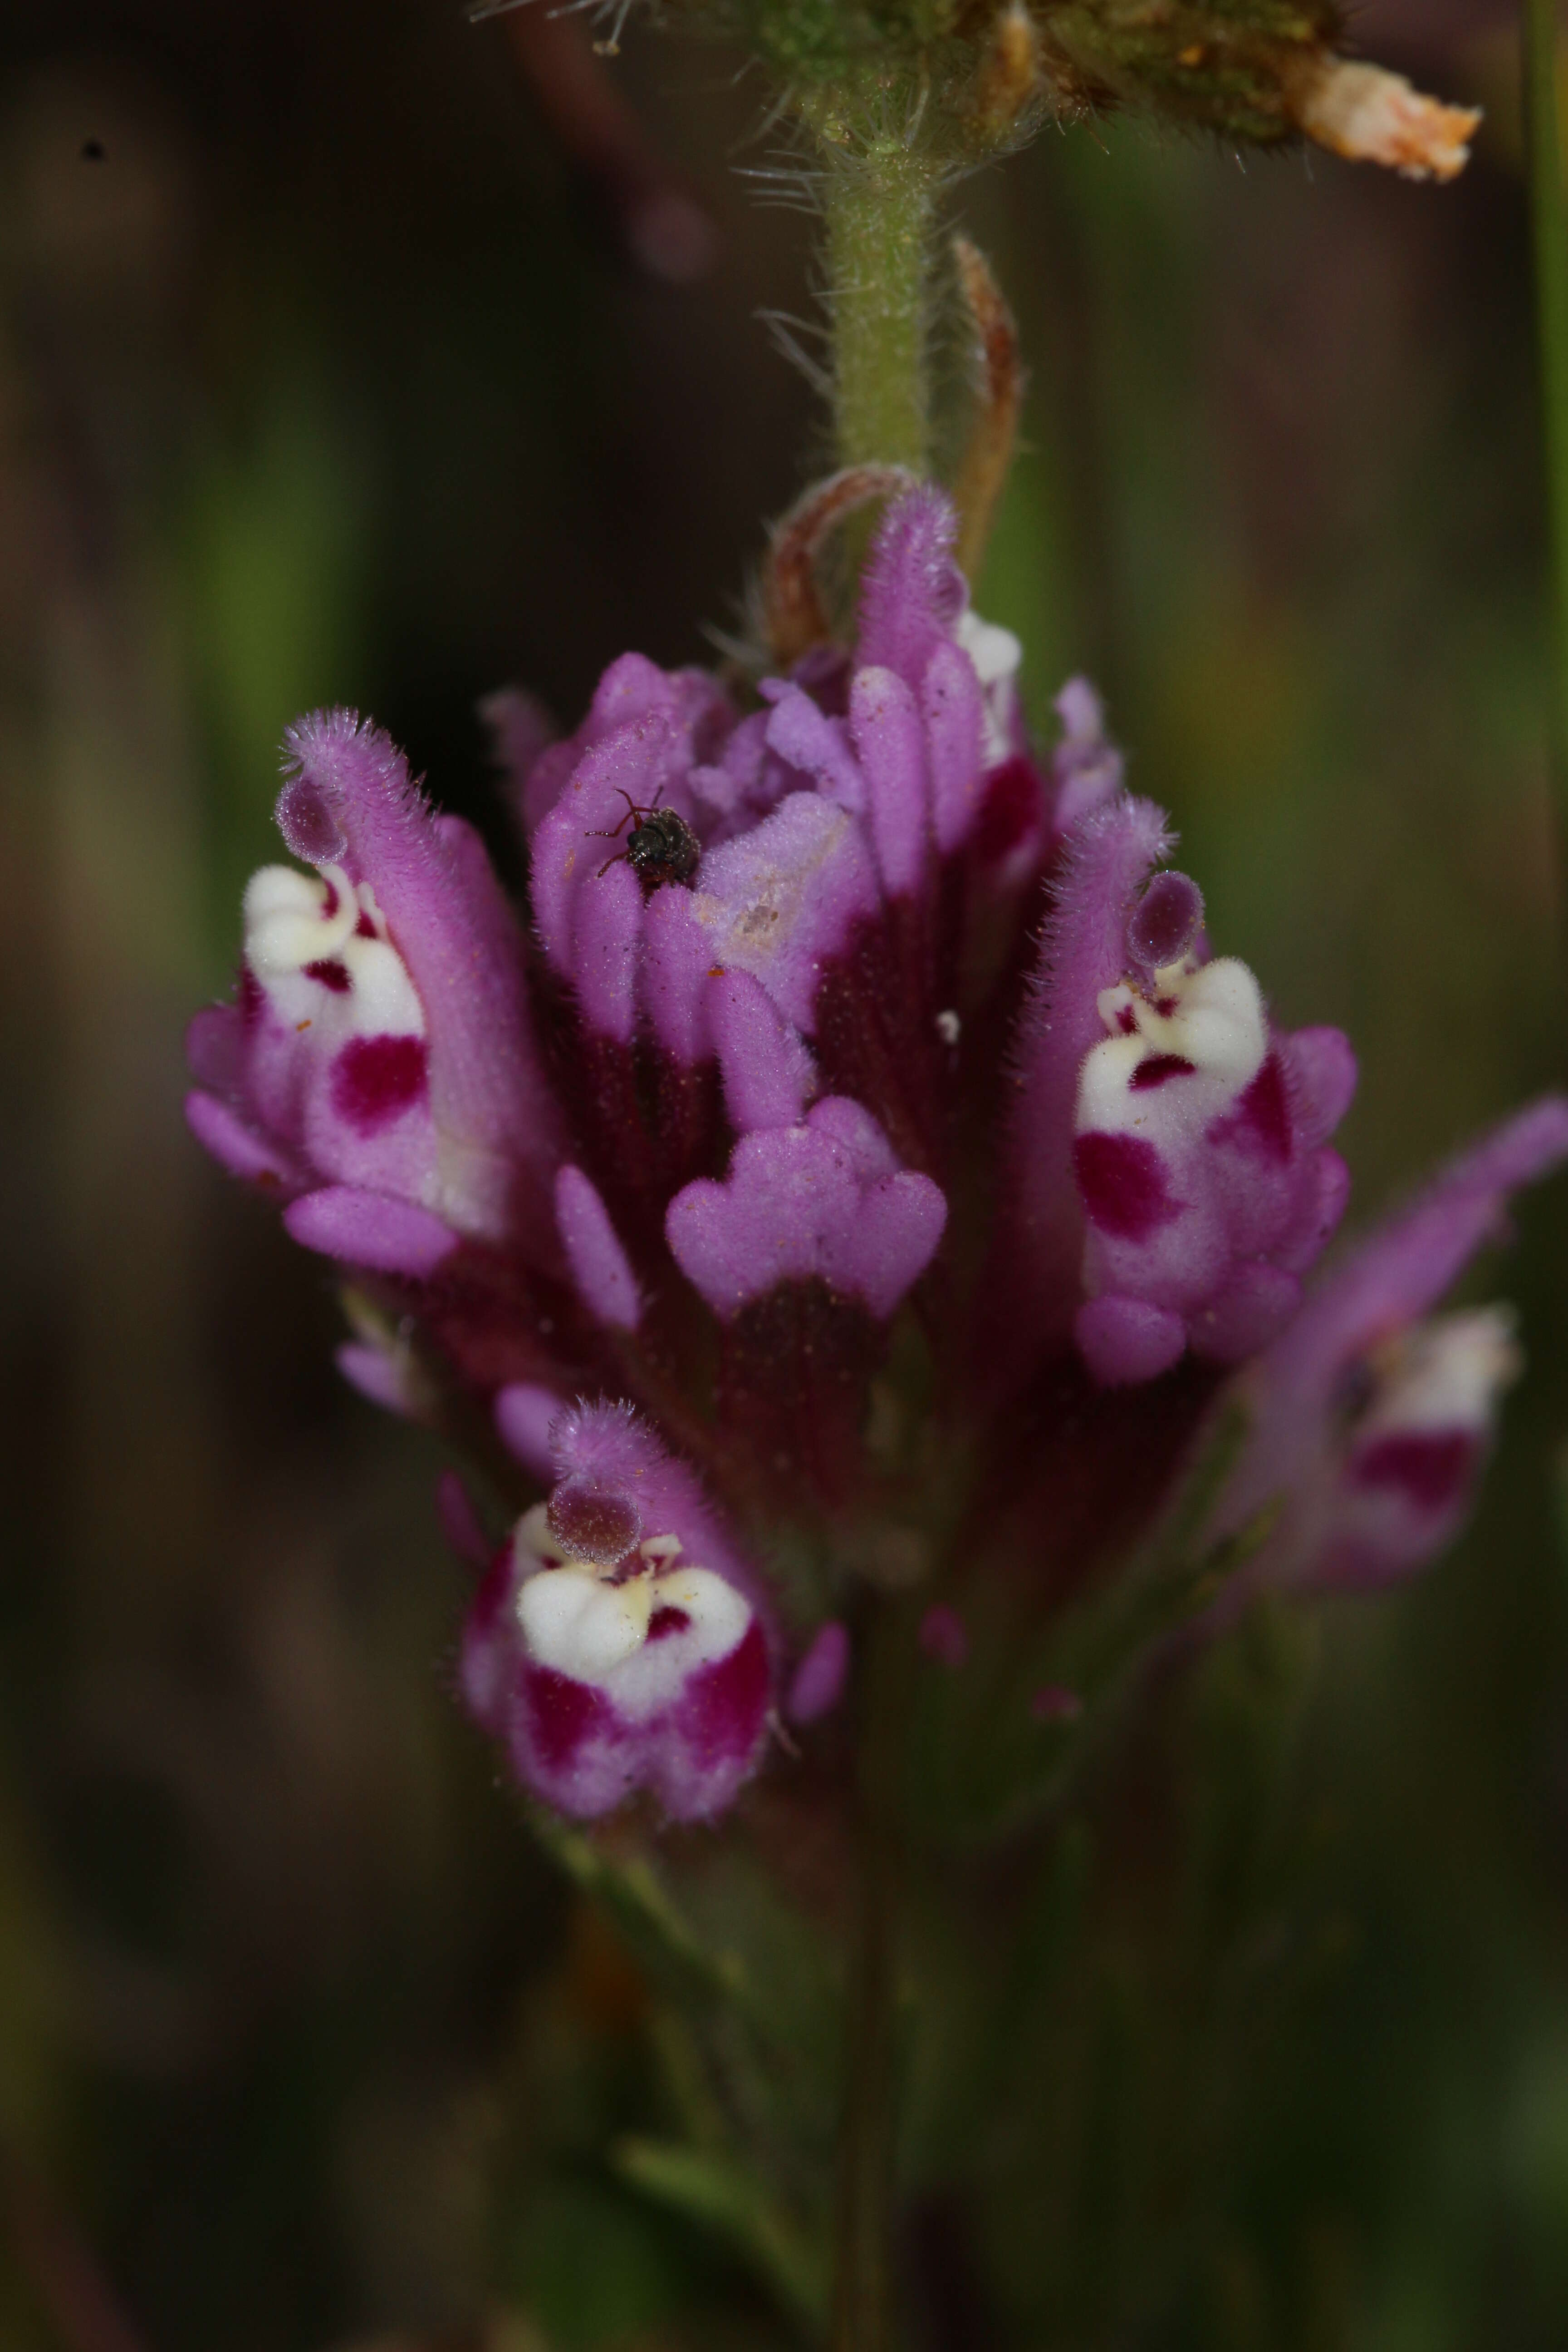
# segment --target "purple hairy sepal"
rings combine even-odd
[[[1059,692],[1054,704],[1063,730],[1051,766],[1052,800],[1051,821],[1056,838],[1064,840],[1079,823],[1109,803],[1123,788],[1124,764],[1121,752],[1107,740],[1101,699],[1085,678],[1074,677]]]
[[[1087,1298],[1075,1321],[1079,1345],[1094,1376],[1110,1386],[1143,1381],[1169,1368],[1188,1349],[1215,1363],[1235,1363],[1268,1343],[1300,1305],[1300,1277],[1316,1260],[1342,1214],[1348,1185],[1342,1160],[1324,1145],[1350,1101],[1355,1069],[1347,1043],[1334,1031],[1308,1031],[1295,1037],[1272,1031],[1254,975],[1235,958],[1204,961],[1189,943],[1201,922],[1202,898],[1184,876],[1159,875],[1128,919],[1128,976],[1097,997],[1104,1037],[1082,1062],[1074,1112],[1073,1169],[1086,1224],[1082,1277]]]
[[[475,834],[458,819],[437,815],[413,787],[405,761],[384,736],[342,711],[302,720],[287,738],[288,771],[276,814],[287,845],[315,870],[268,866],[251,877],[244,901],[244,957],[237,1002],[202,1014],[191,1032],[191,1060],[200,1086],[188,1108],[196,1135],[227,1168],[294,1203],[289,1226],[305,1244],[376,1270],[426,1276],[462,1236],[497,1242],[532,1226],[548,1181],[558,1123],[534,1055],[519,929]]]
[[[764,1627],[693,1478],[625,1407],[601,1405],[563,1414],[550,1433],[558,1476],[548,1501],[526,1514],[486,1578],[470,1612],[462,1651],[461,1686],[475,1717],[507,1747],[518,1776],[533,1793],[574,1818],[599,1816],[646,1787],[672,1820],[708,1819],[728,1806],[760,1759],[772,1697],[773,1670]]]

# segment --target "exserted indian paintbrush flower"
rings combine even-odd
[[[1427,1558],[1462,1513],[1510,1348],[1495,1318],[1416,1328],[1507,1192],[1568,1153],[1568,1108],[1531,1112],[1314,1293],[1301,1288],[1344,1209],[1348,1175],[1330,1139],[1353,1090],[1353,1056],[1336,1030],[1280,1028],[1247,966],[1210,949],[1198,886],[1170,866],[1166,817],[1128,791],[1088,686],[1064,689],[1055,757],[1038,760],[1020,720],[1017,641],[971,613],[945,498],[916,487],[889,508],[868,555],[854,644],[819,643],[741,703],[713,677],[625,655],[606,673],[580,730],[551,744],[522,700],[491,706],[529,866],[530,935],[513,919],[471,832],[426,807],[389,744],[340,714],[296,729],[278,818],[305,871],[269,866],[249,886],[239,1000],[197,1023],[192,1123],[226,1164],[281,1197],[291,1232],[352,1267],[362,1335],[344,1369],[378,1398],[491,1433],[513,1465],[521,1517],[485,1576],[463,1643],[462,1690],[534,1793],[574,1816],[602,1813],[641,1787],[675,1818],[713,1815],[759,1764],[773,1710],[806,1727],[831,1712],[850,1667],[858,1590],[995,1572],[1052,1606],[1155,1522],[1226,1382],[1240,1382],[1255,1428],[1223,1507],[1227,1528],[1284,1497],[1259,1573],[1362,1582]],[[924,1655],[956,1675],[969,1639],[945,1594],[922,1618]],[[377,1331],[405,1370],[376,1373]]]
[[[1498,1401],[1521,1366],[1510,1310],[1497,1306],[1433,1315],[1432,1311],[1479,1246],[1497,1236],[1508,1197],[1568,1156],[1568,1104],[1553,1097],[1515,1116],[1471,1148],[1352,1251],[1238,1381],[1247,1410],[1247,1444],[1218,1509],[1222,1534],[1272,1504],[1278,1515],[1248,1578],[1289,1587],[1364,1589],[1392,1581],[1427,1564],[1462,1525],[1492,1438]]]
[[[507,1743],[521,1779],[569,1815],[597,1815],[646,1782],[672,1819],[705,1818],[726,1804],[753,1765],[763,1737],[772,1681],[767,1639],[739,1562],[689,1471],[673,1460],[628,1407],[598,1405],[562,1413],[550,1437],[555,1478],[548,1501],[525,1513],[490,1570],[468,1619],[461,1665],[462,1691],[481,1724]]]
[[[428,1274],[463,1236],[527,1244],[558,1152],[554,1109],[542,1084],[529,1021],[521,932],[476,834],[459,818],[434,814],[412,787],[404,758],[384,736],[339,711],[303,720],[286,738],[287,777],[276,814],[287,846],[314,871],[268,866],[253,876],[244,897],[244,956],[237,1003],[201,1014],[190,1033],[190,1061],[203,1086],[188,1105],[195,1132],[223,1163],[285,1199],[289,1231],[306,1245],[363,1266],[416,1276]]]

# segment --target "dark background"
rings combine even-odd
[[[737,2278],[603,2175],[596,2140],[637,2103],[639,1992],[617,1948],[564,1899],[447,1690],[464,1583],[435,1529],[431,1446],[384,1423],[335,1381],[331,1286],[195,1152],[179,1118],[183,1018],[228,981],[243,877],[268,855],[278,736],[298,709],[329,698],[374,711],[445,800],[490,822],[479,696],[525,680],[569,723],[616,651],[695,660],[734,615],[761,535],[821,454],[817,405],[757,314],[811,314],[810,222],[763,201],[763,91],[728,53],[633,32],[586,98],[577,24],[468,23],[441,0],[55,1],[0,26],[0,928],[5,1108],[0,1639],[0,2338],[25,2352],[294,2352],[396,2331],[426,2344],[489,2318],[496,2352],[764,2341]],[[1360,1217],[1563,1064],[1559,874],[1542,739],[1540,483],[1512,43],[1505,13],[1388,0],[1356,20],[1365,48],[1489,110],[1474,168],[1451,190],[1419,189],[1321,157],[1237,160],[1131,123],[1058,133],[953,199],[1017,304],[1034,377],[1027,435],[979,601],[1025,636],[1037,714],[1073,666],[1100,679],[1138,785],[1172,807],[1220,944],[1254,961],[1283,1019],[1341,1021],[1362,1050],[1364,1089],[1347,1129]],[[1519,1298],[1532,1368],[1476,1530],[1415,1592],[1329,1619],[1295,1802],[1320,1839],[1342,1936],[1322,1989],[1259,2065],[1236,2202],[1255,2234],[1216,2255],[1202,2340],[1222,2347],[1551,2347],[1568,2340],[1568,1612],[1552,1528],[1553,1452],[1568,1423],[1562,1192],[1526,1206],[1521,1249],[1481,1286]]]

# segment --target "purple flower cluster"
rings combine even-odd
[[[1516,1187],[1568,1155],[1568,1104],[1549,1099],[1504,1128],[1303,1299],[1302,1284],[1342,1213],[1349,1178],[1329,1140],[1354,1089],[1353,1056],[1335,1030],[1278,1030],[1247,966],[1210,951],[1197,887],[1168,867],[1165,818],[1129,793],[1087,686],[1066,689],[1055,759],[1036,760],[1018,714],[1016,642],[970,614],[944,499],[919,489],[887,515],[868,563],[855,647],[820,647],[742,710],[710,676],[618,659],[574,737],[547,744],[505,697],[494,709],[529,869],[529,925],[515,917],[472,830],[425,803],[388,740],[340,712],[296,727],[277,819],[299,866],[264,868],[248,886],[238,996],[194,1024],[192,1126],[226,1167],[277,1198],[294,1238],[343,1265],[416,1349],[361,1339],[339,1360],[380,1403],[484,1418],[543,1502],[526,1511],[483,1579],[463,1647],[463,1691],[531,1789],[569,1814],[598,1814],[644,1785],[675,1818],[710,1816],[757,1764],[777,1691],[803,1723],[833,1705],[849,1654],[839,1614],[848,1578],[937,1580],[948,1566],[1037,1580],[1044,1609],[1106,1563],[1158,1510],[1222,1384],[1245,1396],[1252,1435],[1219,1510],[1227,1526],[1279,1505],[1261,1571],[1295,1583],[1380,1581],[1429,1559],[1463,1515],[1512,1351],[1497,1313],[1422,1320]]]

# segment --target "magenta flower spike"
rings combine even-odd
[[[1366,1583],[1425,1560],[1463,1516],[1511,1346],[1496,1317],[1421,1321],[1510,1190],[1568,1150],[1568,1107],[1525,1113],[1304,1297],[1349,1184],[1330,1139],[1355,1086],[1354,1056],[1335,1030],[1278,1028],[1251,971],[1211,947],[1197,883],[1169,866],[1165,814],[1128,792],[1095,695],[1081,679],[1062,689],[1055,754],[1037,759],[1020,718],[1017,641],[969,612],[948,502],[922,487],[894,503],[872,542],[856,643],[816,647],[743,709],[710,678],[625,655],[606,671],[582,728],[553,741],[531,702],[507,695],[489,706],[530,871],[528,920],[514,919],[470,832],[429,812],[385,740],[340,715],[297,730],[279,821],[307,871],[268,866],[249,886],[240,999],[195,1024],[193,1126],[226,1165],[277,1196],[296,1238],[351,1265],[373,1311],[339,1360],[362,1394],[437,1428],[485,1434],[518,1517],[475,1601],[463,1646],[462,1691],[536,1797],[584,1819],[643,1792],[673,1818],[710,1819],[761,1765],[772,1709],[817,1738],[860,1655],[866,1578],[902,1590],[944,1560],[1037,1591],[1046,1611],[1157,1522],[1220,1388],[1238,1378],[1255,1426],[1226,1504],[1227,1530],[1283,1495],[1268,1572],[1287,1580]],[[916,1612],[926,1658],[955,1669],[984,1622],[952,1588]],[[759,1565],[787,1558],[803,1571],[774,1594]]]

